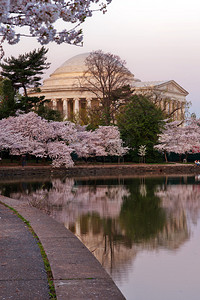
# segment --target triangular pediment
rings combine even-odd
[[[164,92],[177,94],[187,96],[188,94],[188,92],[177,83],[173,80],[170,80],[154,86],[157,89]]]

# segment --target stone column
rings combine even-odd
[[[168,102],[168,100],[166,99],[164,100],[163,101],[163,109],[166,114],[168,114],[168,112],[169,108],[167,107],[169,107]]]
[[[180,103],[181,102],[177,101],[177,120],[180,120]]]
[[[79,112],[79,98],[75,98],[74,101],[74,113],[77,114],[75,113]]]
[[[63,111],[64,119],[67,119],[68,117],[68,100],[67,99],[63,99]]]
[[[169,115],[170,105],[170,101],[167,99],[165,102],[165,110],[167,115]]]
[[[174,98],[172,101],[172,110],[173,114],[172,117],[173,115],[173,120],[177,119],[176,118],[176,113],[175,108],[176,110],[176,104]]]
[[[177,101],[177,120],[180,120],[180,103],[181,102]]]
[[[173,100],[170,100],[169,103],[169,113],[170,115],[173,111]]]
[[[158,103],[158,106],[162,111],[163,107],[163,99],[160,99]]]
[[[57,100],[56,99],[52,99],[52,103],[53,105],[52,106],[53,110],[57,110]]]
[[[87,103],[87,107],[90,108],[91,108],[91,104],[92,98],[86,98]]]
[[[184,120],[185,118],[185,104],[183,101],[181,104],[181,119]]]

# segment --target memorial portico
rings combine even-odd
[[[41,87],[41,92],[29,91],[30,96],[43,96],[50,101],[48,104],[51,108],[59,110],[62,114],[64,120],[71,119],[74,114],[75,115],[82,111],[86,112],[87,107],[93,107],[98,104],[98,100],[95,95],[95,94],[89,91],[88,87],[80,86],[80,83],[86,70],[85,60],[90,53],[85,53],[71,58],[53,72],[48,79],[46,79]],[[135,78],[132,73],[130,76],[130,85],[135,94],[148,94],[156,96],[155,103],[170,116],[173,112],[173,118],[176,120],[184,119],[186,98],[189,93],[173,80],[163,81],[157,81],[143,82]]]
[[[93,99],[95,102],[95,99],[91,98],[82,98],[84,97],[78,98],[62,98],[59,97],[55,98],[48,98],[49,102],[47,105],[53,109],[55,110],[59,110],[63,115],[64,119],[68,119],[71,116],[75,114],[81,112],[79,111],[84,110],[89,107],[93,107],[92,106]]]
[[[186,101],[186,97],[189,93],[177,83],[173,80],[167,80],[165,81],[136,82],[133,84],[134,92],[134,93],[138,94],[149,95],[153,102],[159,106],[169,117],[173,114],[173,119],[176,120],[184,120]]]

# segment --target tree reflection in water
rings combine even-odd
[[[112,274],[113,278],[118,280],[122,273],[125,275],[127,269],[138,252],[144,249],[157,249],[160,247],[170,249],[175,249],[180,247],[190,236],[190,225],[189,218],[194,223],[199,218],[200,210],[200,201],[199,184],[194,182],[194,178],[174,178],[156,177],[152,178],[95,179],[90,180],[67,178],[60,179],[58,178],[54,179],[50,182],[35,183],[31,184],[26,182],[13,184],[0,184],[1,193],[7,196],[24,201],[28,201],[33,206],[43,210],[60,222],[64,223],[66,227],[73,231],[94,254],[105,268]]]
[[[129,196],[124,198],[119,218],[120,226],[125,232],[126,237],[128,238],[131,243],[135,243],[142,242],[146,241],[156,236],[158,232],[162,231],[164,226],[166,222],[166,216],[165,211],[160,205],[160,198],[155,195],[155,185],[152,184],[152,181],[146,180],[146,184],[143,182],[135,182],[128,186],[130,194]]]

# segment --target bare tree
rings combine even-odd
[[[102,121],[103,125],[109,125],[113,123],[115,119],[115,115],[118,110],[120,105],[128,99],[132,93],[130,85],[133,80],[134,82],[134,76],[125,66],[125,62],[119,56],[109,53],[105,53],[100,50],[91,52],[89,56],[85,59],[86,70],[83,76],[81,84],[82,89],[90,91],[94,94],[98,101],[98,105],[95,105],[95,107],[91,108],[92,114],[97,113]]]

